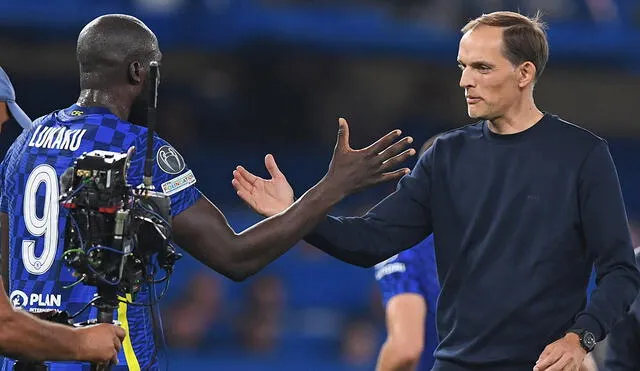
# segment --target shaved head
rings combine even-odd
[[[135,83],[129,76],[132,68],[145,68],[151,60],[160,60],[161,56],[156,36],[144,23],[135,17],[119,14],[110,14],[96,18],[84,27],[79,35],[77,43],[77,59],[79,64],[81,89],[103,89],[122,84]]]
[[[151,85],[148,77],[150,61],[160,62],[162,56],[160,52],[156,36],[142,21],[132,16],[120,14],[110,14],[96,18],[84,27],[79,35],[77,43],[77,59],[79,64],[81,93],[77,103],[82,106],[98,105],[107,107],[115,114],[123,119],[141,125],[145,123],[148,103],[148,93]]]

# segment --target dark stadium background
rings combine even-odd
[[[238,231],[259,219],[235,197],[230,174],[238,163],[265,176],[263,157],[272,152],[299,195],[323,176],[329,162],[339,115],[350,119],[352,144],[361,147],[397,126],[415,138],[417,146],[437,132],[469,123],[455,59],[460,28],[469,18],[498,9],[518,10],[530,15],[540,8],[550,25],[551,59],[535,93],[539,106],[584,126],[607,138],[619,172],[628,211],[634,227],[636,244],[640,244],[640,124],[637,112],[640,105],[640,2],[636,0],[411,0],[393,1],[367,0],[1,0],[0,5],[0,63],[12,77],[22,108],[34,118],[74,103],[78,92],[77,68],[74,58],[76,36],[84,24],[104,13],[126,13],[138,16],[156,32],[164,55],[160,90],[159,133],[181,151],[198,179],[199,188],[219,205]],[[169,346],[169,369],[260,370],[371,370],[384,335],[383,314],[372,271],[343,264],[306,245],[300,244],[264,271],[241,284],[232,283],[188,257],[179,262],[168,293],[162,303],[164,330]],[[334,212],[357,215],[394,188],[387,184],[347,199]],[[13,125],[2,132],[0,148],[2,155],[18,131]]]

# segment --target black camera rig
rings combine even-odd
[[[63,206],[69,209],[65,241],[64,261],[85,285],[97,286],[98,298],[94,304],[99,309],[98,322],[112,322],[101,316],[110,316],[118,305],[118,295],[136,294],[149,276],[147,269],[155,256],[159,266],[170,274],[174,264],[180,257],[171,244],[170,198],[143,185],[135,188],[127,184],[127,172],[134,148],[123,154],[101,151],[94,151],[81,155],[61,181],[64,185]]]

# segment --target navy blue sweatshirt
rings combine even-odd
[[[634,371],[640,369],[640,296],[638,296],[632,305],[630,311],[625,314],[620,322],[613,327],[608,338],[608,349],[606,353],[605,368],[606,371]],[[636,263],[640,267],[640,248],[636,253]]]
[[[635,264],[626,215],[616,170],[605,141],[582,128],[548,114],[528,130],[512,135],[498,135],[489,130],[485,121],[448,132],[440,137],[420,159],[411,173],[400,180],[397,190],[362,217],[328,217],[305,240],[343,261],[360,266],[370,266],[414,245],[434,232],[438,273],[442,288],[437,307],[437,328],[442,341],[436,351],[436,370],[531,370],[545,346],[562,337],[569,328],[587,329],[601,340],[629,307],[640,287],[640,276]],[[586,309],[586,288],[593,263],[597,270],[597,287]]]

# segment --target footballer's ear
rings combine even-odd
[[[140,62],[136,61],[130,63],[128,69],[128,74],[129,82],[134,85],[141,85],[144,78],[144,72],[145,72]]]

